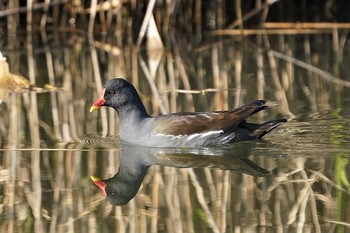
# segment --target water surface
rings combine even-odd
[[[132,47],[112,43],[114,50],[103,47],[98,43],[89,43],[83,38],[68,34],[52,40],[40,36],[29,47],[3,50],[12,72],[21,74],[36,84],[35,88],[16,90],[9,88],[1,89],[0,120],[0,232],[147,232],[349,232],[349,184],[348,179],[350,103],[349,80],[350,72],[349,43],[345,36],[344,47],[337,51],[333,50],[331,36],[327,34],[311,35],[276,35],[267,37],[271,45],[270,49],[260,46],[261,36],[235,40],[218,38],[214,43],[208,43],[203,46],[187,44],[177,37],[176,44],[171,44],[167,50],[154,52],[143,49],[136,53]],[[134,84],[139,91],[148,111],[153,114],[182,111],[208,111],[234,108],[255,99],[268,99],[272,108],[251,118],[252,121],[260,122],[280,118],[286,118],[290,121],[270,133],[261,141],[241,142],[221,147],[193,149],[136,149],[122,146],[118,139],[118,118],[113,110],[105,108],[89,114],[89,107],[99,95],[103,85],[110,77],[123,76]],[[136,189],[136,196],[127,197],[125,205],[115,206],[109,203],[90,179],[91,174],[106,179],[116,174],[122,168],[137,178],[129,190]],[[140,169],[145,163],[148,167],[141,176],[135,175]],[[276,52],[286,55],[281,57]]]

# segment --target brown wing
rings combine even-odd
[[[156,123],[154,128],[156,133],[176,135],[189,135],[194,133],[198,133],[205,132],[211,130],[221,130],[226,131],[230,129],[232,130],[240,124],[244,120],[251,115],[267,107],[264,100],[257,100],[250,103],[235,109],[227,111],[204,112],[188,113],[178,113],[170,114],[159,116],[155,119],[155,123]]]

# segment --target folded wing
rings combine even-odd
[[[154,129],[157,134],[172,135],[188,135],[202,133],[210,131],[217,131],[221,130],[224,134],[235,130],[243,122],[245,122],[245,119],[254,114],[266,108],[267,108],[265,100],[257,100],[252,102],[238,108],[232,110],[224,111],[218,111],[206,113],[196,112],[198,113],[175,113],[157,117],[156,121],[157,121],[156,127]]]

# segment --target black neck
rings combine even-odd
[[[113,186],[116,191],[117,189],[117,195],[114,197],[110,197],[111,203],[115,205],[121,205],[125,204],[131,200],[137,193],[150,165],[152,165],[152,162],[150,158],[150,152],[146,149],[140,150],[136,147],[131,147],[127,146],[121,148],[120,159],[120,165],[118,173],[111,178],[107,181],[107,185]]]
[[[121,120],[126,119],[131,117],[135,117],[141,119],[149,117],[149,115],[146,110],[139,96],[138,95],[134,95],[130,100],[129,103],[126,104],[122,106],[121,105],[118,109],[114,109],[118,112],[118,114]]]

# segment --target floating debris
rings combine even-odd
[[[6,59],[7,58],[2,56],[1,51],[0,53],[0,88],[3,89],[7,89],[13,91],[18,91],[22,89],[27,89],[33,86],[34,85],[29,82],[29,80],[24,77],[23,76],[11,73],[9,69],[9,65],[6,60]]]
[[[23,76],[11,73],[9,69],[9,65],[2,53],[0,51],[0,90],[19,92],[25,92],[30,91],[39,92],[58,91],[62,89],[62,88],[49,84],[45,84],[44,87],[38,87],[33,84],[27,79]],[[0,94],[0,100],[1,98],[1,92]]]

